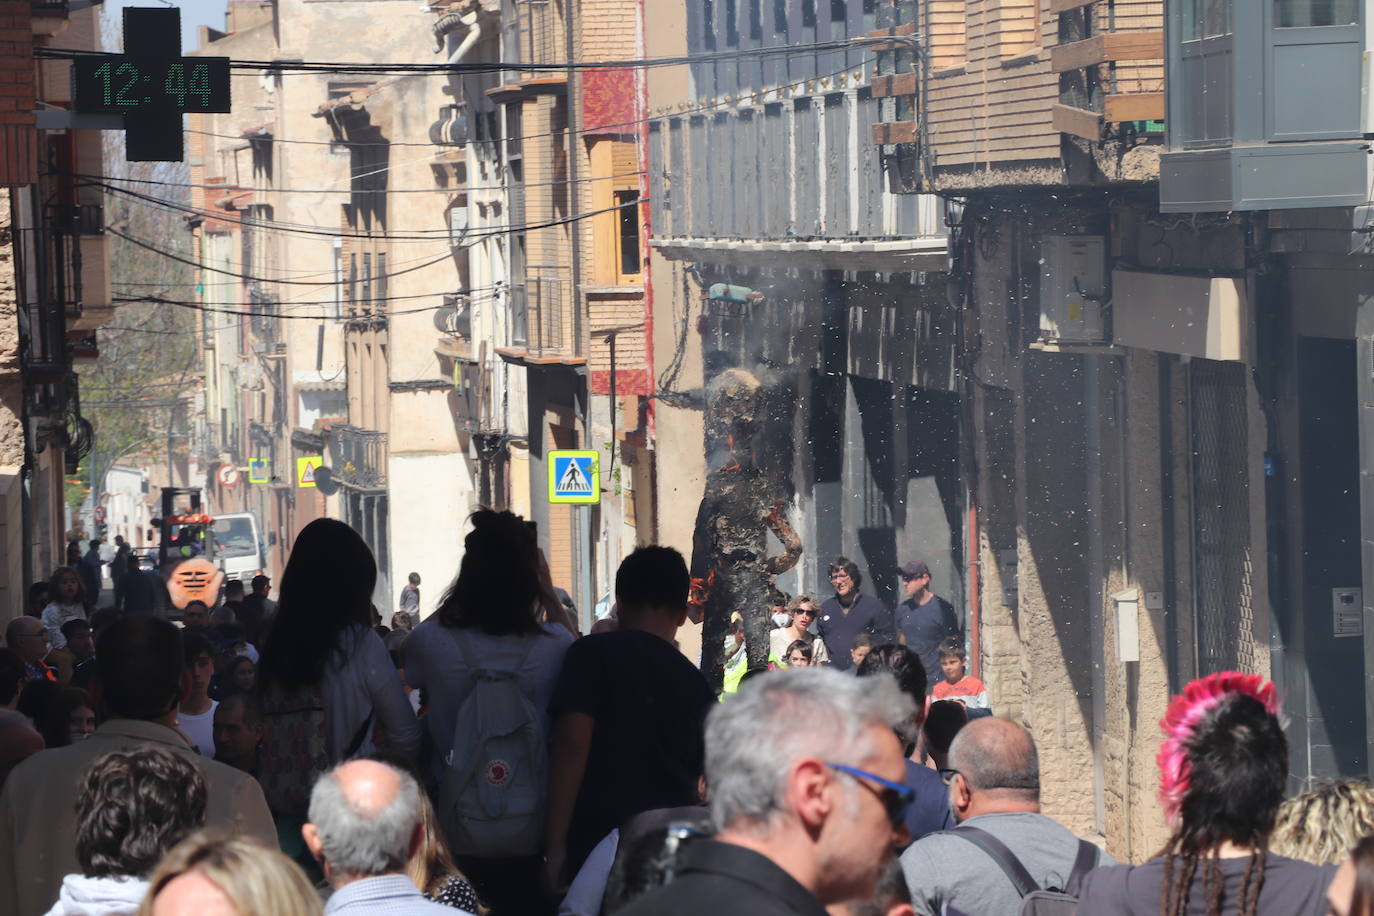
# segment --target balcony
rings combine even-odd
[[[1144,123],[1143,133],[1159,133],[1165,113],[1164,93],[1158,89],[1163,80],[1164,36],[1162,17],[1147,10],[1120,15],[1097,0],[1057,0],[1051,5],[1059,17],[1060,43],[1051,48],[1051,69],[1058,75],[1060,87],[1059,102],[1053,106],[1052,123],[1059,132],[1093,142],[1104,140],[1111,126],[1126,123]]]
[[[281,341],[280,317],[280,301],[278,296],[268,292],[258,283],[249,283],[249,301],[252,314],[250,324],[257,351],[264,354],[275,353]]]
[[[349,488],[374,490],[386,488],[387,435],[382,432],[341,424],[332,427],[327,437],[329,444],[333,479],[341,485]]]
[[[1170,4],[1167,21],[1168,101],[1170,117],[1160,168],[1161,212],[1228,212],[1326,207],[1362,209],[1369,202],[1368,138],[1374,130],[1366,23],[1360,22],[1362,6],[1350,0],[1277,0],[1256,5],[1231,0],[1211,0],[1201,5]]]
[[[498,354],[509,361],[527,364],[581,364],[585,362],[584,344],[578,333],[573,310],[578,306],[572,293],[571,282],[566,269],[553,267],[529,267],[523,283],[512,285],[509,294],[511,338],[511,347],[497,349]]]
[[[113,314],[113,296],[109,255],[109,237],[104,235],[79,235],[75,246],[76,254],[74,267],[78,270],[79,284],[68,294],[68,331],[95,331]]]

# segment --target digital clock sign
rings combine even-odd
[[[230,59],[222,57],[182,57],[180,47],[180,12],[175,8],[128,8],[123,9],[124,54],[80,56],[73,61],[73,110],[78,113],[124,115],[127,160],[136,161],[181,161],[184,148],[182,114],[230,112]]]
[[[229,112],[229,58],[187,58],[141,61],[125,56],[113,57],[82,57],[74,62],[74,108],[77,112],[122,114],[137,110],[174,113],[187,112]]]

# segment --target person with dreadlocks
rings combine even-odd
[[[1335,866],[1311,864],[1271,853],[1268,848],[1288,773],[1288,754],[1275,687],[1259,676],[1224,671],[1193,681],[1169,706],[1161,723],[1165,736],[1157,760],[1161,773],[1160,796],[1172,834],[1159,855],[1139,866],[1117,866],[1099,869],[1087,875],[1080,898],[1079,912],[1171,916],[1326,916],[1325,892],[1335,873]]]

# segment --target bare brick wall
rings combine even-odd
[[[37,179],[37,141],[34,127],[35,81],[31,24],[31,5],[23,0],[3,0],[0,4],[0,186],[16,186],[34,183]]]

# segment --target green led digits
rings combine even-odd
[[[167,69],[163,84],[163,90],[170,96],[175,97],[177,106],[181,108],[185,108],[185,99],[187,92],[184,75],[184,66],[180,63],[172,63]]]
[[[93,74],[101,83],[101,96],[103,106],[107,108],[116,107],[138,107],[141,103],[139,99],[128,95],[135,87],[140,77],[139,70],[127,61],[112,70],[110,62],[100,65]],[[120,77],[128,76],[116,93],[114,84]]]
[[[193,95],[199,96],[199,107],[203,109],[211,108],[211,92],[209,65],[205,63],[197,63],[192,66],[187,93]]]

